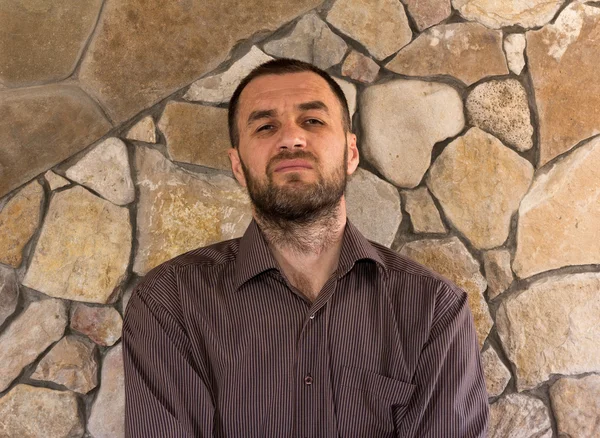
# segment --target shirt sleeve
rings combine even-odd
[[[142,438],[154,437],[177,438],[208,437],[213,435],[214,406],[207,386],[195,368],[191,353],[190,343],[184,329],[173,314],[147,292],[172,287],[167,279],[160,281],[144,281],[134,290],[126,309],[122,334],[125,384],[125,436],[129,438]]]
[[[422,351],[413,381],[417,387],[401,425],[398,436],[405,437],[432,438],[444,437],[449,438],[486,438],[489,413],[488,398],[481,364],[479,348],[472,315],[467,304],[467,297],[464,291],[443,287],[437,303],[429,339]]]

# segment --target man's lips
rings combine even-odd
[[[297,170],[308,169],[312,169],[313,167],[308,161],[299,159],[292,159],[290,160],[283,160],[275,167],[274,171],[279,172]]]

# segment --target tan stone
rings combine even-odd
[[[102,0],[83,0],[75,2],[64,0],[54,0],[50,2],[35,0],[22,0],[18,1],[0,2],[0,57],[2,64],[0,71],[0,82],[13,87],[29,85],[35,83],[58,81],[71,75],[82,52],[88,38],[93,30],[102,4]]]
[[[133,268],[134,272],[143,275],[159,264],[189,250],[223,240],[241,236],[247,227],[251,219],[249,198],[233,178],[222,175],[195,174],[184,170],[172,164],[157,151],[139,146],[136,150],[136,164],[140,194],[137,222],[138,249]]]
[[[18,302],[19,292],[17,277],[14,270],[0,265],[0,326],[5,322],[8,317],[14,313]]]
[[[563,10],[554,24],[548,25],[538,31],[527,32],[527,56],[538,110],[540,143],[540,166],[575,146],[578,142],[600,132],[600,83],[598,79],[597,66],[600,62],[600,9],[575,2]]]
[[[214,0],[149,3],[145,0],[125,0],[116,2],[107,2],[102,11],[102,16],[82,64],[79,79],[107,108],[116,123],[126,120],[218,66],[227,56],[234,45],[252,35],[259,30],[270,31],[321,4],[322,0],[299,0],[292,2],[276,2],[264,0],[247,0],[241,8],[238,0]]]
[[[597,183],[600,179],[600,139],[597,138],[569,154],[546,171],[537,175],[528,193],[522,201],[519,210],[516,253],[513,263],[513,270],[519,277],[524,278],[545,271],[571,265],[600,264],[600,188]]]
[[[345,59],[341,69],[342,75],[352,78],[357,81],[368,83],[375,81],[379,72],[380,68],[378,64],[370,58],[354,50],[352,50]]]
[[[511,268],[511,260],[510,251],[503,249],[486,251],[483,255],[484,267],[488,285],[488,298],[491,300],[506,290],[511,284],[513,280],[513,276]]]
[[[44,192],[42,187],[36,181],[32,181],[13,196],[0,212],[0,262],[15,267],[20,267],[22,260],[22,252],[25,246],[29,241],[39,225],[41,210],[41,205],[44,198]]]
[[[0,92],[0,142],[2,149],[0,156],[0,197],[81,150],[107,132],[112,127],[95,103],[77,87],[66,85],[51,85],[18,90]]]
[[[558,431],[560,436],[571,437],[595,437],[600,436],[600,376],[596,375],[590,375],[579,379],[569,378],[563,378],[556,382],[550,389],[550,395],[554,412],[557,420]]]
[[[44,174],[44,176],[49,185],[51,190],[55,190],[62,187],[66,186],[70,184],[70,182],[66,179],[50,170]]]
[[[4,391],[21,372],[24,367],[33,361],[49,346],[62,337],[67,323],[67,316],[65,304],[61,300],[51,299],[33,302],[14,320],[10,324],[0,336],[0,384],[0,392]]]
[[[169,102],[166,107],[159,121],[158,126],[165,136],[170,157],[175,161],[190,163],[228,171],[231,167],[227,152],[231,146],[228,134],[227,109],[180,102]]]
[[[525,65],[524,51],[526,47],[526,39],[524,34],[514,33],[506,36],[504,40],[504,50],[506,54],[508,64],[510,71],[517,75],[521,73]]]
[[[84,334],[94,341],[97,344],[104,346],[111,346],[120,339],[122,331],[122,318],[118,311],[112,307],[94,307],[79,303],[74,303],[71,308],[70,325],[72,329]]]
[[[510,372],[502,362],[495,350],[491,346],[481,354],[481,358],[486,384],[487,391],[489,397],[494,397],[499,396],[503,392],[511,377]]]
[[[511,394],[493,403],[490,407],[489,438],[546,438],[545,433],[542,437],[542,432],[550,431],[549,437],[552,437],[551,425],[548,410],[541,400],[526,395],[516,394]]]
[[[464,128],[464,121],[462,100],[456,90],[444,84],[411,80],[396,80],[368,87],[361,96],[361,121],[364,134],[363,151],[365,156],[381,173],[387,180],[400,187],[412,188],[418,186],[431,162],[431,152],[435,143],[457,134]]]
[[[473,315],[480,348],[481,348],[493,324],[483,293],[487,286],[485,278],[481,275],[479,265],[459,239],[455,237],[444,239],[435,239],[415,241],[405,244],[401,249],[400,253],[426,266],[450,280],[466,292],[468,296],[468,304]]]
[[[326,20],[332,25],[351,38],[361,43],[376,59],[381,60],[391,55],[410,42],[412,34],[404,8],[400,1],[392,0],[374,0],[367,2],[359,0],[337,0],[327,15]]]
[[[505,56],[502,49],[502,36],[501,32],[488,29],[478,23],[454,23],[445,25],[439,25],[424,32],[409,45],[402,49],[385,67],[394,72],[410,76],[425,76],[450,75],[470,85],[487,76],[508,74]]]
[[[351,117],[354,115],[356,108],[356,94],[357,96],[356,88],[353,84],[349,82],[339,78],[333,77],[335,81],[341,88],[348,103],[349,113]]]
[[[440,203],[448,219],[460,231],[479,249],[490,249],[503,244],[508,237],[512,215],[517,211],[520,202],[531,184],[534,170],[530,163],[515,152],[506,147],[496,138],[477,128],[472,128],[466,134],[450,143],[432,165],[426,179],[427,186]]]
[[[69,391],[58,391],[50,389],[34,387],[29,385],[18,384],[0,399],[0,437],[36,438],[40,437],[49,438],[78,438],[84,435],[85,430],[82,418],[78,411],[78,403],[76,395]]]
[[[564,0],[516,0],[508,1],[486,0],[452,0],[452,4],[460,13],[464,17],[468,20],[475,20],[491,28],[499,29],[503,27],[518,25],[524,28],[530,28],[542,26],[551,20],[564,2]]]
[[[98,366],[94,356],[96,348],[94,344],[76,336],[69,335],[63,338],[57,343],[52,348],[41,360],[38,364],[34,372],[30,377],[37,380],[47,380],[64,386],[73,391],[84,394],[96,387],[97,383],[97,370]]]
[[[512,79],[505,80],[494,80],[480,84],[473,89],[466,99],[467,114],[470,123],[493,135],[506,144],[520,151],[529,150],[533,145],[533,129],[526,90],[519,81]]]
[[[510,296],[502,302],[496,316],[496,323],[500,337],[509,358],[516,366],[517,387],[520,391],[534,388],[549,378],[551,374],[574,374],[600,371],[600,355],[597,354],[600,341],[600,273],[583,273],[552,276],[536,281],[519,294]]]
[[[125,137],[130,140],[135,140],[144,142],[149,143],[156,143],[156,128],[152,116],[146,116],[138,122],[131,128],[130,128]]]
[[[441,219],[439,212],[436,207],[433,200],[426,187],[421,187],[414,190],[406,190],[402,192],[405,197],[405,208],[410,217],[414,233],[444,233],[447,231]]]
[[[363,169],[358,168],[350,178],[346,190],[347,215],[351,222],[369,239],[389,247],[392,243],[402,220],[401,204],[400,195],[394,186]],[[375,216],[378,220],[374,221]]]
[[[95,196],[79,185],[71,189],[54,194],[31,262],[23,283],[26,286],[55,297],[88,302],[107,303],[125,276],[130,254],[132,234],[128,210]]]
[[[434,25],[439,23],[449,17],[451,13],[451,7],[450,0],[404,0],[409,14],[413,19],[419,31],[422,31]]]

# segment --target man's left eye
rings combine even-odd
[[[311,118],[306,120],[306,123],[310,125],[322,125],[323,123],[323,122],[317,119]]]

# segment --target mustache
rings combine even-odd
[[[308,151],[302,150],[296,152],[292,152],[287,150],[284,150],[272,158],[269,162],[267,166],[267,173],[269,174],[273,172],[275,167],[282,161],[286,160],[295,159],[301,159],[317,164],[317,159],[315,155]]]

